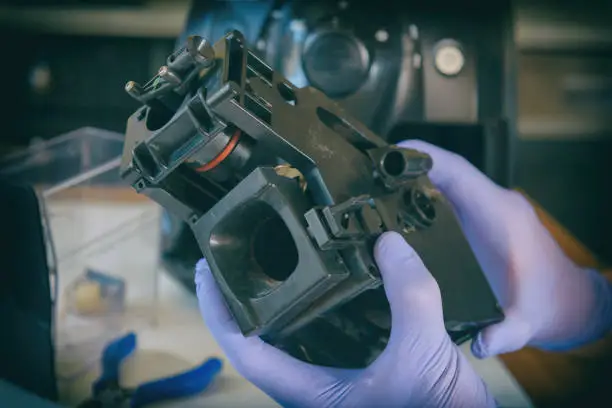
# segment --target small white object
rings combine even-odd
[[[413,24],[409,26],[409,30],[410,36],[412,39],[416,40],[419,38],[419,34],[418,27],[415,25]]]
[[[383,29],[379,29],[375,34],[375,39],[379,42],[385,42],[389,39],[389,35],[387,31]]]
[[[307,27],[305,22],[306,21],[302,20],[297,19],[299,20],[292,20],[289,25],[289,30],[295,33],[296,32],[303,32],[307,31]]]
[[[421,54],[417,53],[415,53],[412,60],[413,62],[413,67],[416,69],[420,69],[422,65],[422,58]]]
[[[434,63],[437,70],[444,75],[449,76],[454,76],[460,73],[465,64],[465,57],[458,45],[450,43],[440,45],[436,50],[434,57]]]
[[[33,68],[30,73],[30,85],[33,91],[40,94],[46,93],[50,90],[52,83],[52,75],[51,71],[49,67],[46,63],[40,63]]]

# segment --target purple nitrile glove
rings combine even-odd
[[[387,347],[379,357],[367,368],[350,370],[315,366],[298,360],[267,344],[257,337],[244,338],[229,311],[204,259],[196,267],[196,283],[200,309],[209,328],[233,366],[247,379],[283,406],[320,408],[329,407],[458,407],[475,408],[495,406],[495,402],[485,385],[447,334],[444,326],[440,291],[436,282],[418,256],[399,234],[391,232],[382,235],[375,246],[375,257],[381,272],[392,313],[392,331]]]
[[[596,271],[579,267],[566,256],[539,220],[532,206],[520,193],[504,189],[495,184],[461,157],[421,141],[405,141],[399,146],[417,149],[432,156],[434,165],[430,175],[432,182],[451,202],[460,221],[462,228],[506,315],[504,321],[483,330],[472,344],[472,353],[481,358],[516,350],[528,345],[547,350],[566,350],[578,347],[603,337],[612,327],[612,285]]]

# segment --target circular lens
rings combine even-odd
[[[366,48],[356,37],[343,33],[331,31],[313,34],[306,43],[306,49],[303,56],[303,65],[306,76],[312,85],[331,97],[341,97],[357,91],[367,79],[370,67],[370,57]]]

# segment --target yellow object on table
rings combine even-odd
[[[84,282],[79,284],[78,284],[74,290],[74,306],[75,312],[82,315],[93,314],[98,314],[103,312],[105,307],[105,303],[102,297],[101,288],[99,284],[94,282]]]
[[[108,275],[104,273],[88,269],[83,275],[78,278],[70,285],[66,289],[64,295],[66,299],[67,311],[75,315],[82,316],[94,316],[109,315],[123,312],[126,294],[126,284],[124,279]]]

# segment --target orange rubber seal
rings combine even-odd
[[[201,173],[209,171],[215,168],[220,164],[232,153],[239,141],[241,134],[240,128],[236,130],[228,142],[226,146],[222,149],[220,153],[207,163],[197,168],[196,167],[196,171]]]

